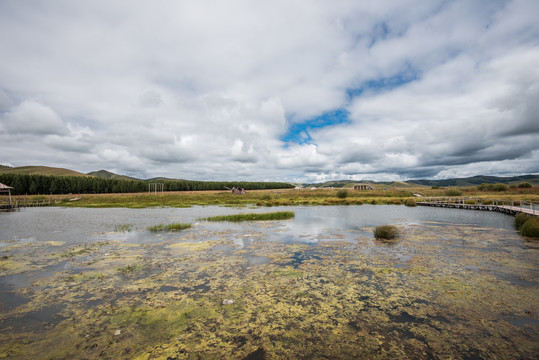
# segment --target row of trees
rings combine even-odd
[[[164,191],[220,190],[225,190],[226,188],[239,187],[249,190],[262,189],[293,188],[293,185],[287,183],[271,182],[228,182],[176,180],[168,180],[162,181],[150,180],[146,181],[142,180],[127,180],[109,179],[97,177],[57,176],[32,175],[20,174],[0,174],[0,182],[14,188],[11,192],[16,195],[29,194],[29,195],[40,194],[96,193],[128,193],[147,192],[149,188],[149,183],[163,183]]]
[[[295,187],[289,183],[273,182],[230,182],[208,181],[173,180],[163,180],[164,191],[188,191],[211,190],[226,190],[226,187],[230,189],[234,187],[238,188],[242,188],[246,190],[276,189],[291,188]],[[147,182],[154,182],[150,180]]]

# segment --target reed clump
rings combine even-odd
[[[524,213],[520,213],[515,216],[515,228],[516,230],[520,230],[524,224],[525,223],[530,219],[533,217],[529,215]]]
[[[521,226],[520,231],[521,235],[525,236],[530,238],[539,239],[539,219],[534,217],[529,219]]]
[[[415,199],[406,199],[404,203],[406,206],[411,207],[416,207],[417,205],[417,203]]]
[[[280,211],[282,212],[260,213],[243,214],[227,215],[210,217],[201,219],[207,221],[226,221],[231,222],[254,221],[279,220],[285,220],[289,219],[294,218],[295,214],[294,212],[286,211]]]
[[[167,224],[169,225],[163,224],[159,224],[147,227],[147,230],[151,232],[168,231],[180,231],[191,227],[191,224],[181,223],[175,223],[173,224]]]

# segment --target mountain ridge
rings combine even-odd
[[[363,180],[359,181],[347,180],[336,180],[319,183],[302,183],[301,185],[305,187],[314,187],[319,188],[323,187],[346,188],[351,188],[354,184],[363,183],[368,183],[380,188],[387,187],[412,188],[413,187],[427,187],[436,186],[445,187],[449,186],[466,187],[476,186],[485,183],[489,184],[502,183],[510,185],[528,182],[535,186],[539,186],[539,174],[529,174],[509,177],[490,176],[480,175],[462,178],[454,178],[437,180],[427,179],[420,179],[404,181],[385,181]],[[123,175],[116,174],[105,169],[90,172],[86,174],[73,170],[63,168],[43,166],[30,166],[12,167],[4,165],[0,165],[0,174],[6,174],[13,173],[33,175],[62,176],[87,176],[123,180],[162,181],[186,180],[181,179],[160,177],[156,177],[148,179],[140,179]]]

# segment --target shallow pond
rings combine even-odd
[[[513,218],[504,214],[435,208],[366,205],[360,206],[256,208],[209,207],[142,209],[106,209],[40,208],[0,214],[0,358],[149,359],[355,359],[359,358],[444,359],[538,358],[539,350],[539,244],[520,237],[513,227]],[[282,210],[295,211],[294,220],[239,223],[210,223],[198,219],[209,216]],[[386,243],[373,239],[373,227],[384,224],[397,224],[402,235],[396,242]],[[151,233],[146,226],[179,222],[194,224],[188,231]]]

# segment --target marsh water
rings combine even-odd
[[[224,359],[395,359],[530,359],[539,357],[539,243],[522,238],[513,228],[513,217],[496,213],[436,208],[364,205],[261,208],[200,207],[185,208],[119,209],[36,208],[0,214],[0,358],[83,359]],[[293,220],[237,223],[203,221],[208,216],[281,210],[296,212]],[[395,224],[402,235],[394,242],[383,242],[372,238],[375,225]],[[191,222],[192,228],[178,232],[151,232],[145,229],[150,225]]]

